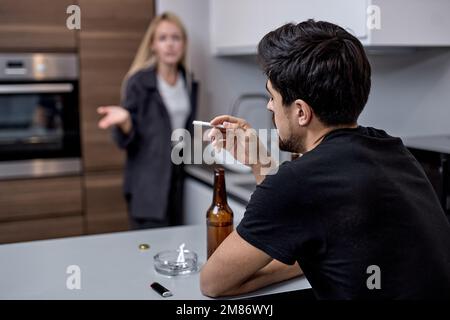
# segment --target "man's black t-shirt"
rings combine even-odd
[[[419,164],[405,147],[400,139],[389,136],[383,130],[361,127],[351,129],[340,129],[330,132],[317,147],[296,160],[282,164],[275,175],[270,175],[258,186],[249,203],[243,219],[237,228],[239,235],[248,242],[283,263],[292,264],[297,260],[317,297],[321,299],[364,299],[381,298],[392,299],[450,298],[450,225],[430,184]],[[377,278],[381,287],[377,290]]]

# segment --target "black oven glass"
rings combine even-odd
[[[11,85],[12,88],[17,88],[9,93],[0,93],[0,157],[2,161],[27,159],[46,158],[80,157],[80,145],[77,82],[63,84],[71,90],[61,90],[60,83],[39,84],[33,93],[33,84],[27,84]],[[20,88],[26,88],[22,93]]]

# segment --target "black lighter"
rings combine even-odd
[[[157,292],[163,297],[169,297],[173,295],[171,291],[160,284],[156,282],[155,282],[151,284],[151,288],[155,290]]]

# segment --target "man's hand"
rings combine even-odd
[[[130,114],[126,109],[120,106],[102,106],[97,109],[97,113],[104,116],[100,120],[98,124],[99,128],[106,129],[114,125],[118,126],[126,135],[131,131],[132,125]]]
[[[226,130],[224,131],[217,128],[213,128],[208,135],[212,142],[213,147],[218,151],[224,148],[237,160],[242,163],[251,167],[258,184],[264,180],[265,176],[262,172],[262,168],[272,168],[278,164],[268,155],[265,147],[261,142],[256,132],[246,120],[228,115],[221,115],[211,120],[210,124],[215,126],[218,125],[223,125]]]

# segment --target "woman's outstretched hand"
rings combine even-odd
[[[97,109],[97,113],[103,116],[98,123],[98,127],[102,129],[107,129],[115,125],[119,127],[127,135],[131,130],[132,125],[131,121],[130,114],[128,110],[120,106],[102,106]]]

